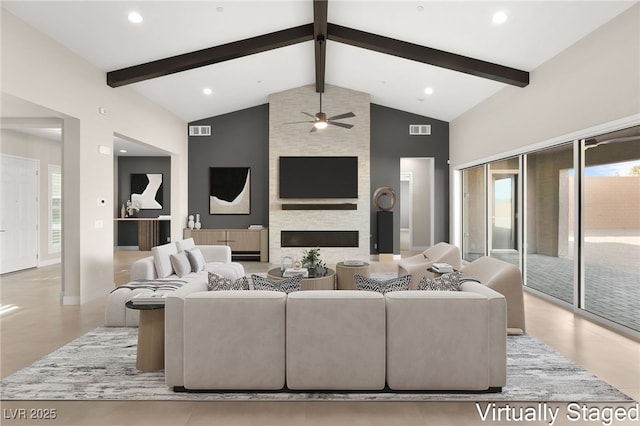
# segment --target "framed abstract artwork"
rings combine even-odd
[[[141,209],[163,209],[163,174],[131,174],[131,203]]]
[[[250,189],[250,167],[211,167],[209,170],[209,194],[210,214],[250,214],[250,200],[251,196]]]

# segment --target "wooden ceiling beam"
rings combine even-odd
[[[111,87],[118,87],[138,82],[213,64],[303,42],[313,40],[314,34],[314,24],[308,24],[279,31],[217,46],[150,62],[113,71],[107,72],[107,84]]]
[[[407,59],[460,72],[520,87],[526,87],[529,83],[529,73],[524,71],[452,53],[415,44],[329,23],[328,28],[328,39],[358,47]]]
[[[313,4],[314,14],[314,33],[315,55],[316,92],[323,93],[325,88],[326,52],[326,45],[328,20],[328,0],[314,0]]]

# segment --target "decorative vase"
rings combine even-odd
[[[192,228],[193,230],[195,225],[194,221],[194,217],[193,215],[189,215],[188,218],[188,222],[187,227],[192,230]]]
[[[200,215],[198,214],[196,214],[195,224],[194,225],[195,229],[201,229]]]
[[[121,213],[120,211],[121,217],[121,218],[125,218],[126,216],[126,211],[125,206],[123,203],[121,207]]]

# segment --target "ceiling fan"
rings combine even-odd
[[[336,120],[353,117],[356,115],[352,112],[349,112],[329,117],[327,117],[326,113],[322,112],[322,92],[320,92],[320,108],[319,112],[314,115],[307,112],[301,112],[304,114],[312,118],[312,121],[307,121],[289,122],[284,124],[312,123],[314,124],[309,132],[314,132],[326,128],[329,124],[349,129],[354,125],[335,121]]]

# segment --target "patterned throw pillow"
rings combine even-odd
[[[437,278],[423,277],[418,284],[418,290],[446,291],[460,291],[460,274],[458,271],[453,273],[445,274]]]
[[[254,289],[257,290],[280,291],[289,294],[289,293],[302,290],[301,289],[302,276],[295,276],[286,278],[279,280],[273,280],[254,274],[251,276],[253,283]]]
[[[404,291],[408,290],[411,279],[411,275],[407,275],[387,280],[378,280],[357,274],[354,277],[357,290],[372,291],[379,292],[383,294],[393,291]]]
[[[242,277],[236,280],[233,280],[214,273],[209,271],[208,276],[208,291],[235,290],[249,290],[249,282],[247,277]]]

